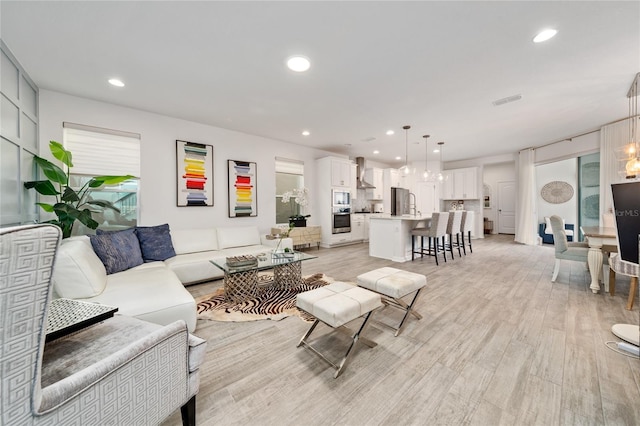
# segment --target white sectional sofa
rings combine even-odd
[[[214,258],[243,254],[269,253],[276,245],[279,240],[268,240],[260,234],[256,227],[224,227],[202,229],[170,230],[171,238],[176,255],[164,261],[149,262],[117,273],[107,274],[103,263],[94,251],[88,236],[73,237],[63,240],[57,255],[53,273],[54,289],[56,296],[116,306],[119,314],[135,317],[165,326],[179,318],[185,320],[190,332],[196,329],[196,303],[184,285],[222,278],[223,272],[208,261]],[[282,239],[281,248],[292,248],[292,239]]]

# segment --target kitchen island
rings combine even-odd
[[[369,236],[369,252],[370,256],[391,260],[397,262],[403,262],[411,260],[411,240],[412,242],[411,230],[417,227],[422,227],[427,226],[431,219],[431,215],[416,216],[412,215],[393,216],[386,214],[371,215],[370,221]]]

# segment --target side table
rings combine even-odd
[[[86,302],[70,299],[61,298],[59,299],[54,299],[50,302],[47,315],[46,342],[54,340],[112,317],[119,308],[110,306]]]

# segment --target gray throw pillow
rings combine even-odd
[[[163,261],[176,255],[172,242],[169,226],[167,223],[162,225],[147,227],[136,227],[136,232],[140,245],[142,256],[145,262]]]
[[[89,235],[91,244],[95,252],[105,266],[107,274],[111,274],[129,269],[144,263],[143,260],[138,239],[132,227],[126,230],[109,232],[99,231],[97,235]]]

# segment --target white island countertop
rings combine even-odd
[[[387,214],[377,214],[371,216],[370,220],[369,237],[369,252],[370,256],[387,259],[397,262],[403,262],[411,260],[411,230],[415,228],[425,226],[419,222],[430,221],[431,214],[394,216]]]

